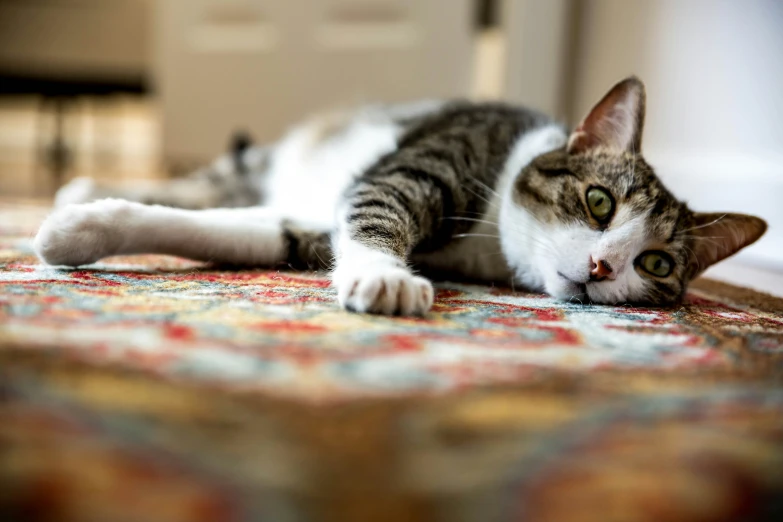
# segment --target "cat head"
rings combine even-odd
[[[537,157],[517,177],[504,205],[502,219],[513,232],[503,237],[504,253],[521,281],[559,298],[608,304],[629,303],[652,305],[671,305],[681,299],[689,282],[708,267],[756,241],[766,231],[766,222],[753,216],[731,213],[702,213],[692,211],[669,192],[640,153],[645,112],[645,90],[642,82],[633,76],[617,84],[590,112],[572,133],[564,147]]]

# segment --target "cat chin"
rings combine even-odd
[[[616,283],[612,282],[606,283],[589,282],[586,284],[581,284],[559,275],[560,276],[547,279],[544,290],[551,296],[564,301],[573,303],[613,305],[627,301],[627,296],[623,296],[623,291]]]
[[[616,298],[604,291],[598,289],[597,284],[591,284],[587,286],[586,291],[587,302],[599,305],[614,305],[624,301],[622,299]]]
[[[633,302],[643,300],[647,293],[645,282],[631,270],[626,270],[615,280],[609,280],[601,282],[589,283],[587,286],[587,292],[591,302],[598,304],[603,304],[614,305]]]
[[[588,296],[586,292],[586,285],[577,283],[569,280],[563,277],[558,276],[548,280],[545,285],[545,291],[551,296],[564,301],[579,303],[584,303],[588,302]]]

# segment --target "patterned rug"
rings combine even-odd
[[[324,274],[253,270],[225,270],[174,258],[155,256],[112,258],[86,269],[66,270],[38,265],[29,242],[46,211],[42,206],[5,203],[0,211],[0,513],[14,520],[222,521],[226,520],[329,521],[576,521],[783,520],[783,300],[708,280],[696,282],[682,307],[662,310],[560,303],[544,296],[505,289],[450,283],[439,284],[435,308],[426,318],[406,319],[348,314],[339,309]]]

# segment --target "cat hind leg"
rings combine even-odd
[[[330,262],[328,226],[297,224],[275,210],[265,207],[230,209],[187,210],[138,203],[119,199],[105,199],[89,203],[67,206],[52,213],[41,226],[33,242],[34,249],[41,260],[50,265],[80,266],[90,264],[108,256],[142,254],[164,254],[204,261],[249,266],[269,267],[286,263],[299,268],[325,268]]]

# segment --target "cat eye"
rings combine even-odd
[[[605,189],[594,187],[587,190],[587,201],[590,212],[595,219],[601,222],[605,222],[610,218],[614,208],[614,201],[610,194]]]
[[[657,277],[666,277],[671,274],[674,264],[672,259],[669,255],[662,252],[649,252],[641,255],[638,261],[638,265],[642,267],[647,272]]]

